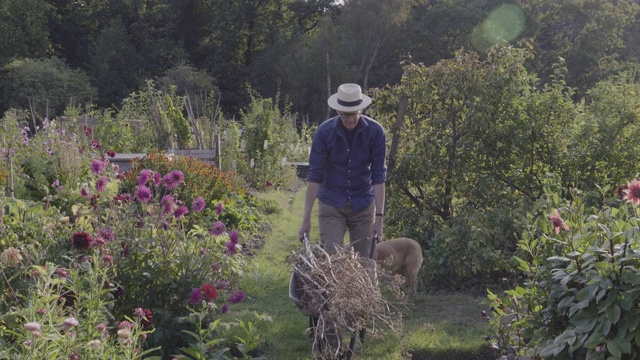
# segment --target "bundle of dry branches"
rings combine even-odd
[[[317,245],[305,242],[301,250],[293,254],[295,289],[297,299],[296,303],[304,313],[317,319],[314,334],[314,346],[319,342],[326,346],[327,351],[336,354],[340,351],[341,335],[349,335],[355,331],[366,329],[369,336],[381,336],[389,331],[398,332],[402,323],[400,312],[392,311],[390,304],[383,296],[378,285],[376,273],[376,265],[374,260],[360,257],[349,249],[340,249],[330,254]]]

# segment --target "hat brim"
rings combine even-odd
[[[338,111],[351,112],[362,110],[370,105],[372,101],[370,97],[366,95],[362,94],[362,102],[355,106],[343,106],[338,103],[338,94],[333,94],[328,98],[327,102],[329,106],[333,109]]]

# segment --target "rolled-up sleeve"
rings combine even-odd
[[[309,171],[307,175],[307,182],[321,183],[324,181],[327,157],[327,147],[325,139],[324,140],[322,131],[316,131],[313,138],[309,159]]]
[[[375,185],[383,183],[386,181],[387,172],[386,161],[386,136],[384,130],[380,127],[380,131],[376,133],[372,143],[374,144],[371,154],[371,177],[372,185]]]

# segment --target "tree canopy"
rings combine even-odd
[[[513,43],[529,38],[536,55],[524,66],[544,79],[553,73],[553,64],[563,59],[568,70],[564,81],[582,97],[588,89],[601,80],[637,66],[640,49],[635,39],[640,31],[639,4],[635,1],[574,0],[559,2],[548,0],[502,2],[498,1],[430,0],[348,0],[340,3],[330,0],[294,0],[226,1],[220,0],[156,1],[25,1],[7,0],[0,3],[0,67],[8,67],[14,60],[59,58],[73,71],[84,72],[97,90],[93,103],[100,107],[118,107],[128,95],[145,88],[146,81],[172,78],[170,73],[182,65],[204,73],[212,80],[225,113],[235,116],[248,106],[253,90],[270,99],[281,93],[282,101],[291,101],[291,111],[318,123],[327,117],[326,97],[342,82],[358,82],[366,89],[398,84],[402,76],[402,61],[432,65],[443,59],[452,58],[460,48],[473,49],[484,59],[491,46],[502,41]],[[9,78],[2,78],[2,89],[12,89]],[[0,112],[16,104],[2,101]]]

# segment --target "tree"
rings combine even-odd
[[[338,55],[346,58],[349,68],[354,69],[350,75],[350,82],[360,82],[364,90],[368,89],[370,77],[379,72],[385,65],[398,64],[400,57],[397,51],[403,48],[405,36],[405,25],[409,16],[410,2],[399,0],[351,0],[345,3],[344,10],[338,24],[339,30],[339,36],[334,44],[339,50]],[[381,86],[387,83],[383,82],[376,82],[373,86]]]
[[[586,92],[584,103],[584,111],[572,132],[570,154],[574,169],[565,180],[565,184],[571,185],[583,189],[592,189],[598,186],[610,185],[614,186],[622,184],[637,176],[640,151],[638,151],[637,140],[640,136],[640,88],[637,71],[621,73],[598,83]]]
[[[624,40],[629,36],[625,32],[637,23],[636,18],[640,10],[640,4],[631,0],[615,1],[587,0],[551,1],[544,0],[527,1],[517,1],[528,15],[530,23],[528,36],[533,37],[536,51],[540,54],[534,70],[543,76],[550,74],[552,64],[563,58],[569,70],[567,81],[569,85],[583,89],[587,89],[597,82],[620,71],[622,62],[627,62],[621,56],[626,45]],[[631,44],[635,43],[635,37]]]
[[[47,55],[51,50],[51,43],[49,39],[49,30],[47,27],[47,16],[54,10],[53,7],[42,1],[30,0],[2,0],[0,4],[0,67],[4,66],[14,59],[18,58],[37,57],[41,57]]]
[[[130,92],[138,86],[140,57],[129,36],[121,19],[116,18],[107,27],[103,29],[96,40],[91,53],[91,66],[93,81],[99,92],[98,104],[102,107],[119,106],[122,100],[128,96]]]
[[[50,32],[53,54],[59,58],[64,59],[66,63],[75,68],[89,69],[90,55],[93,42],[99,35],[103,28],[107,26],[113,18],[126,18],[129,12],[128,0],[103,0],[81,1],[55,0],[45,0],[55,9],[50,14],[47,25]]]
[[[576,117],[577,111],[571,99],[571,91],[558,76],[557,85],[538,88],[539,80],[526,70],[525,63],[532,55],[530,47],[501,46],[488,51],[486,60],[481,60],[478,53],[459,50],[452,59],[443,60],[429,67],[418,64],[407,64],[401,84],[374,92],[373,115],[390,130],[392,142],[389,163],[387,211],[390,215],[387,230],[421,240],[431,255],[426,259],[438,270],[435,278],[460,279],[481,274],[487,275],[508,268],[505,258],[498,254],[513,252],[518,232],[517,221],[527,206],[539,198],[548,172],[562,173],[569,162],[566,156],[568,138],[565,131]],[[407,99],[405,118],[395,119],[397,108],[403,98]],[[437,267],[444,262],[450,265],[447,269]]]
[[[62,114],[65,107],[88,102],[95,97],[97,92],[90,84],[89,76],[83,71],[70,68],[63,61],[56,58],[38,60],[34,59],[15,60],[3,68],[0,83],[1,104],[6,107],[3,111],[9,108],[30,109],[34,117],[46,116],[50,117]]]

